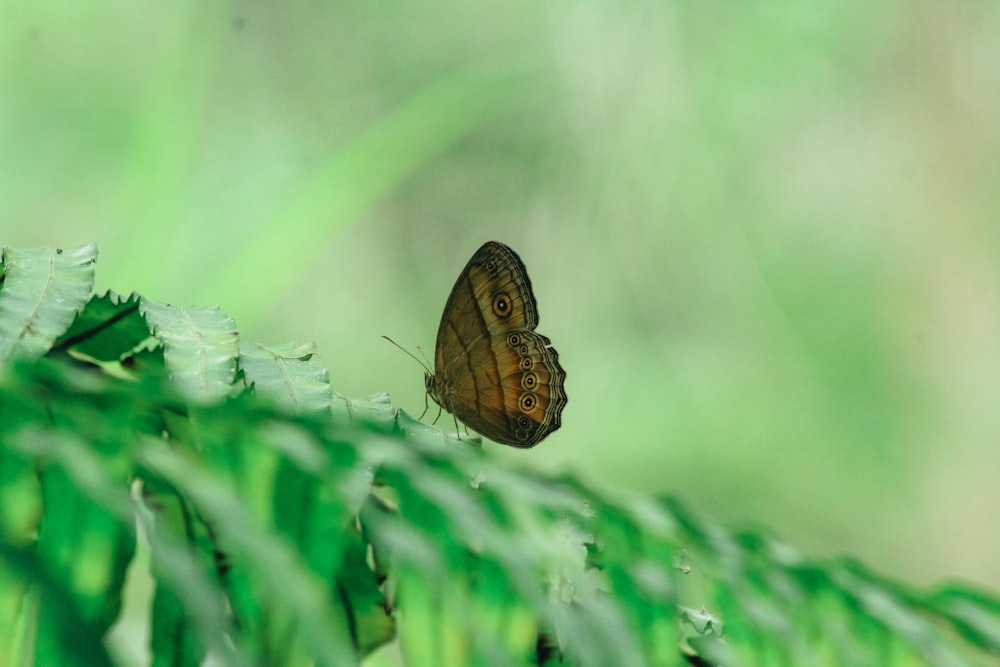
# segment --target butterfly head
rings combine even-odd
[[[429,372],[425,372],[425,388],[427,395],[431,397],[437,405],[442,405],[438,395],[437,376]]]

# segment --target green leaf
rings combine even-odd
[[[135,292],[125,298],[111,290],[100,296],[93,296],[65,334],[61,336],[54,347],[64,349],[97,361],[118,361],[137,349],[150,339],[149,329],[139,312],[140,296]]]
[[[140,310],[152,334],[164,346],[164,358],[169,379],[183,397],[197,404],[209,404],[219,402],[232,391],[239,351],[239,337],[235,322],[218,308],[181,308],[142,297],[140,304]]]
[[[67,252],[48,248],[19,250],[8,247],[3,248],[4,279],[0,291],[0,363],[11,357],[33,359],[44,355],[59,336],[66,332],[74,318],[83,308],[90,296],[94,281],[94,266],[98,250],[93,243]]]
[[[958,631],[967,639],[992,654],[1000,655],[1000,601],[979,592],[963,588],[947,588],[933,597],[934,606],[944,610]]]
[[[157,477],[143,474],[143,492],[145,506],[156,509],[153,513],[143,510],[138,512],[152,549],[152,571],[158,582],[153,600],[151,619],[151,646],[154,666],[194,666],[202,664],[208,650],[213,649],[234,664],[246,662],[238,648],[230,648],[230,642],[223,637],[232,636],[233,631],[224,609],[225,599],[218,583],[213,544],[205,527],[180,495]]]
[[[318,363],[314,344],[267,347],[254,343],[242,346],[240,364],[246,382],[256,394],[295,414],[329,413],[333,400],[328,371]]]
[[[394,638],[396,629],[394,621],[388,610],[388,604],[377,576],[367,563],[368,544],[364,539],[360,530],[353,526],[348,526],[342,529],[347,539],[343,552],[343,558],[335,583],[337,594],[345,606],[350,617],[350,626],[355,648],[363,657]]]
[[[402,412],[397,412],[391,405],[388,394],[383,392],[372,396],[366,399],[353,399],[334,392],[334,400],[331,407],[334,418],[343,421],[355,421],[380,429],[395,429],[397,417]]]
[[[958,589],[932,594],[902,585],[850,561],[817,561],[762,531],[738,533],[705,519],[670,498],[608,496],[570,476],[552,477],[519,469],[468,439],[418,423],[393,410],[385,395],[366,401],[335,397],[330,412],[297,415],[248,391],[191,411],[177,401],[177,388],[162,372],[168,365],[159,347],[127,358],[134,378],[123,380],[97,366],[80,367],[61,355],[11,364],[0,385],[0,630],[0,657],[11,662],[33,654],[38,664],[111,664],[99,639],[121,615],[120,602],[137,521],[148,540],[154,583],[149,648],[154,665],[358,664],[373,649],[395,636],[407,667],[479,664],[608,664],[997,665],[1000,603],[986,592]],[[287,350],[289,377],[311,368]],[[189,322],[178,330],[205,331]]]
[[[247,586],[265,601],[266,623],[272,626],[258,625],[259,639],[270,639],[266,646],[276,651],[275,661],[267,651],[259,653],[265,664],[282,664],[285,647],[274,643],[280,634],[293,633],[301,637],[301,644],[323,664],[354,664],[352,646],[343,609],[333,605],[327,590],[317,578],[304,567],[300,558],[287,542],[272,540],[250,516],[242,499],[206,471],[175,452],[149,440],[138,453],[142,465],[175,488],[198,507],[202,516],[217,532],[220,542],[229,554],[238,553],[248,572]]]
[[[0,541],[0,570],[4,571],[3,579],[13,576],[37,590],[41,602],[38,614],[38,633],[33,647],[26,650],[27,655],[35,654],[34,665],[64,665],[72,663],[89,667],[111,667],[113,663],[101,641],[101,629],[93,625],[78,609],[71,589],[29,549],[18,549]],[[0,641],[7,651],[10,647],[9,641],[14,637],[6,637]],[[18,664],[13,661],[4,664]]]

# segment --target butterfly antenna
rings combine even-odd
[[[430,367],[429,363],[426,363],[412,353],[390,338],[384,335],[380,336],[401,350],[416,361],[427,371],[432,374],[434,374]],[[423,355],[423,351],[419,347],[417,348]]]
[[[421,355],[424,359],[426,363],[425,364],[425,368],[431,368],[431,364],[429,359],[425,353],[424,352],[421,346],[418,345],[417,348]]]

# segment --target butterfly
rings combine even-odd
[[[534,331],[538,324],[537,304],[524,264],[514,251],[502,243],[491,241],[479,248],[461,272],[446,302],[437,336],[433,371],[425,374],[426,394],[471,429],[496,442],[520,448],[531,448],[561,426],[561,414],[567,402],[564,386],[565,373],[548,338]]]

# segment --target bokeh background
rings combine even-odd
[[[540,305],[541,331],[553,340],[568,372],[564,426],[533,451],[486,447],[529,468],[573,472],[604,488],[677,495],[699,511],[735,526],[767,527],[816,557],[853,555],[884,573],[924,587],[959,579],[1000,593],[1000,6],[992,0],[942,4],[933,0],[729,3],[676,1],[431,3],[290,1],[0,0],[0,243],[17,246],[99,244],[98,286],[186,305],[219,305],[238,322],[244,339],[269,343],[316,340],[337,391],[356,397],[389,390],[395,405],[418,415],[424,406],[422,368],[379,337],[431,352],[441,310],[458,272],[483,240],[500,239],[517,250],[528,267]]]

